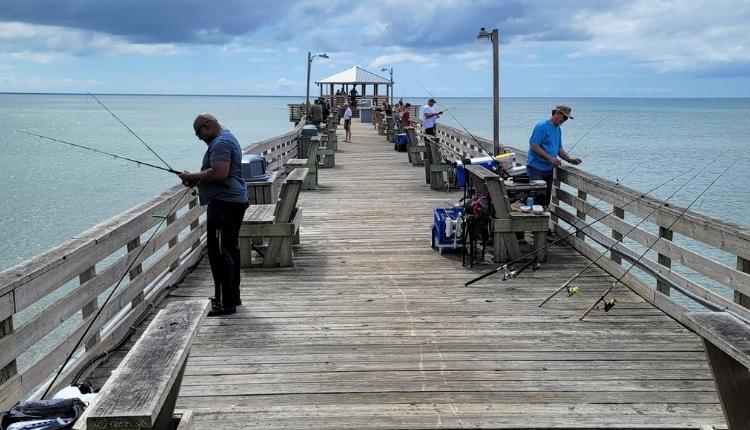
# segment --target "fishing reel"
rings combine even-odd
[[[532,271],[536,271],[542,267],[540,263],[536,260],[532,260],[517,269],[513,268],[507,268],[507,267],[503,269],[503,276],[502,280],[504,281],[510,279],[517,278],[519,274],[528,268],[531,268]]]
[[[604,311],[607,312],[615,306],[617,302],[617,299],[613,298],[604,302]]]
[[[566,290],[569,297],[572,296],[576,295],[580,293],[580,289],[578,286],[574,286],[568,285],[567,287],[566,285]]]

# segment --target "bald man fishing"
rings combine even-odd
[[[207,205],[207,236],[209,261],[215,285],[215,296],[212,300],[212,308],[207,316],[211,317],[234,314],[237,306],[242,304],[240,296],[240,253],[238,243],[239,232],[248,201],[247,189],[242,174],[242,151],[238,141],[212,114],[202,113],[195,118],[193,128],[197,137],[208,145],[202,161],[201,171],[197,173],[183,172],[177,175],[186,186],[198,186],[200,205]]]

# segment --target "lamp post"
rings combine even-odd
[[[483,26],[477,36],[477,40],[481,41],[488,40],[492,42],[493,54],[493,147],[494,155],[496,155],[500,152],[499,133],[499,54],[498,50],[499,38],[499,33],[497,28],[492,30],[491,32],[487,32]]]
[[[390,100],[390,104],[393,105],[394,93],[393,69],[392,67],[390,68],[382,68],[381,70],[382,72],[389,71],[390,73],[390,83],[391,89]]]
[[[310,51],[308,51],[307,72],[306,96],[306,109],[305,116],[309,113],[310,104],[309,106],[309,86],[310,82],[311,66],[313,58],[317,57],[324,58],[328,59],[329,58],[326,53],[312,55]]]

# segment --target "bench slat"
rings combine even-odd
[[[249,206],[243,218],[243,223],[264,224],[273,222],[275,207],[277,205],[271,204],[265,204],[261,205],[253,205]]]
[[[306,168],[295,168],[286,178],[286,182],[303,182],[307,175],[308,175],[309,169],[305,167]]]
[[[97,399],[89,409],[86,424],[88,430],[115,428],[152,428],[155,424],[173,390],[179,383],[192,343],[209,309],[209,300],[173,301],[160,311],[102,388]]]
[[[750,326],[749,326],[726,312],[691,312],[686,315],[691,327],[695,332],[708,341],[722,350],[747,368],[750,368]]]

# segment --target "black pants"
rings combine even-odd
[[[424,129],[424,133],[428,135],[436,136],[435,127],[433,126],[434,127],[426,128]]]
[[[535,180],[544,180],[546,183],[546,194],[544,200],[543,207],[549,207],[552,191],[554,169],[549,171],[543,171],[535,169],[531,167],[527,166],[527,171],[530,181]],[[541,204],[541,202],[535,202],[535,204]]]
[[[219,306],[229,308],[234,307],[240,298],[240,254],[238,242],[239,231],[247,205],[247,203],[240,203],[228,202],[214,199],[209,202],[207,210],[207,236],[209,261],[215,286],[215,297]]]

